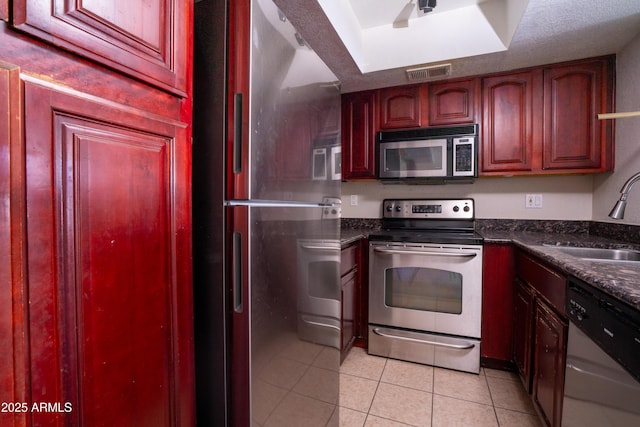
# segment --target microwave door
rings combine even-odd
[[[381,178],[410,178],[433,177],[445,177],[447,174],[447,139],[434,139],[433,140],[403,141],[386,143],[382,151]]]

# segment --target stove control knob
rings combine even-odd
[[[396,212],[402,212],[402,207],[400,206],[396,206],[395,208]]]
[[[470,207],[468,206],[466,206],[463,208],[464,212],[468,212],[470,211]]]
[[[386,211],[388,212],[392,212],[393,210],[393,205],[390,204],[386,206]]]
[[[457,213],[457,211],[458,213],[460,209],[457,205],[453,207],[453,211]]]

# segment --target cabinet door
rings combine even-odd
[[[346,94],[342,96],[342,178],[346,180],[351,179],[368,179],[375,178],[375,135],[377,126],[376,117],[376,91],[371,91]]]
[[[531,390],[531,344],[533,337],[533,326],[534,294],[530,287],[518,279],[514,281],[513,329],[514,330],[513,343],[513,358],[522,381],[529,393]]]
[[[475,109],[475,102],[477,79],[466,79],[468,80],[451,81],[440,83],[433,83],[428,86],[429,109],[429,126],[459,124],[476,122]]]
[[[534,366],[533,400],[543,414],[549,426],[560,426],[562,418],[562,405],[564,381],[567,325],[543,303],[539,299],[536,304],[535,321]]]
[[[354,270],[342,278],[341,303],[342,307],[341,318],[341,361],[345,358],[353,344],[356,338],[355,334],[356,294],[356,280],[357,270]]]
[[[380,126],[380,130],[419,127],[422,125],[422,117],[425,113],[422,106],[426,95],[423,95],[423,89],[427,86],[417,85],[404,86],[381,89],[379,94]]]
[[[24,83],[25,148],[26,158],[28,291],[29,295],[27,341],[30,357],[27,361],[32,401],[37,402],[70,402],[73,411],[65,413],[32,413],[33,425],[142,425],[169,426],[194,424],[192,303],[191,280],[190,137],[187,126],[130,108],[68,91],[64,88],[30,79]]]
[[[513,249],[511,245],[485,244],[483,252],[483,283],[482,306],[482,329],[481,358],[490,359],[492,363],[503,362],[506,366],[512,359],[513,323],[513,298],[514,262]]]
[[[607,110],[606,94],[607,90],[605,68],[605,61],[595,61],[569,65],[552,67],[544,71],[544,118],[543,169],[606,169],[608,161],[607,146],[610,142],[606,134],[605,125],[597,118],[597,114]]]
[[[183,0],[161,0],[157,1],[135,0],[117,0],[113,1],[95,0],[72,1],[54,0],[15,0],[13,4],[13,25],[20,30],[58,46],[181,96],[186,96],[188,80],[188,60],[193,37],[192,32],[192,2]]]
[[[481,166],[482,172],[494,172],[531,171],[534,165],[534,158],[535,152],[539,152],[542,124],[539,112],[543,100],[540,90],[542,79],[541,72],[533,71],[499,76],[489,77],[482,80],[483,137]]]

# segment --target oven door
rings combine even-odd
[[[482,245],[452,245],[385,243],[370,243],[370,280],[369,323],[372,324],[467,337],[480,338],[481,327],[482,269]]]
[[[302,339],[333,347],[340,348],[341,287],[336,285],[335,277],[340,277],[340,242],[336,240],[303,239],[298,241],[298,294],[297,298],[298,324],[298,334]]]

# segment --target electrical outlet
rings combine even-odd
[[[358,204],[358,196],[356,195],[351,195],[350,198],[350,205],[353,206],[357,206]]]
[[[542,194],[526,194],[525,199],[525,206],[527,209],[532,208],[542,208],[543,204],[542,199]]]

